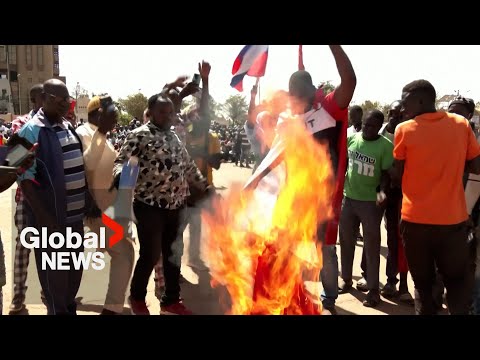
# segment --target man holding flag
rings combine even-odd
[[[293,115],[300,115],[303,119],[308,130],[317,141],[327,145],[331,158],[333,171],[335,175],[335,189],[332,197],[333,219],[327,223],[318,224],[318,239],[323,242],[323,267],[321,275],[324,291],[322,295],[323,307],[331,313],[335,313],[335,301],[338,296],[338,261],[335,244],[337,240],[338,224],[342,201],[346,167],[347,152],[346,143],[346,133],[348,125],[348,106],[353,96],[356,85],[356,76],[350,60],[340,45],[329,45],[334,57],[341,80],[340,85],[331,93],[325,96],[322,89],[318,89],[314,86],[310,74],[304,70],[300,70],[292,74],[289,83],[289,90],[292,101],[292,109]],[[282,149],[274,146],[271,151],[248,182],[244,188],[256,189],[263,180],[268,182],[267,178],[273,169],[281,163]],[[257,267],[256,280],[260,279],[270,270],[265,267]],[[300,289],[301,295],[305,300],[305,304],[310,303],[307,298],[304,289]],[[302,52],[299,48],[299,67],[303,68]],[[242,66],[240,66],[244,74],[249,74]],[[236,85],[241,84],[241,80],[237,79]],[[281,189],[277,188],[275,192],[280,193]],[[288,174],[289,178],[296,174]],[[242,73],[239,69],[238,77]],[[278,154],[273,153],[278,150]]]

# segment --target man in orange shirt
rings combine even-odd
[[[480,175],[480,148],[468,122],[464,117],[442,111],[437,111],[435,106],[436,92],[431,83],[425,80],[416,80],[406,85],[402,92],[402,110],[408,120],[399,125],[395,131],[394,144],[395,172],[397,179],[401,179],[403,195],[400,230],[404,241],[407,260],[415,286],[415,306],[417,314],[426,315],[436,314],[432,290],[435,279],[435,264],[443,278],[447,289],[447,301],[450,314],[468,314],[472,289],[467,280],[469,259],[468,254],[466,222],[468,218],[462,180],[462,176],[465,168],[470,172]]]

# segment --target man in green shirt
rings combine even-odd
[[[344,198],[340,217],[339,232],[341,251],[342,280],[338,286],[342,293],[347,291],[353,286],[352,272],[356,241],[356,233],[359,223],[362,223],[367,264],[367,285],[368,293],[363,306],[374,307],[380,303],[379,281],[380,245],[381,241],[380,228],[386,197],[385,192],[389,185],[387,170],[391,168],[393,161],[393,143],[386,138],[378,134],[384,120],[384,115],[378,109],[368,112],[362,123],[362,132],[350,136],[347,141],[349,163],[344,188]]]

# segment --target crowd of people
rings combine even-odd
[[[156,292],[161,305],[161,314],[192,314],[182,302],[180,269],[183,255],[183,232],[189,224],[190,238],[186,264],[199,271],[209,270],[201,255],[202,230],[201,211],[216,196],[212,169],[219,169],[223,162],[230,161],[242,167],[253,165],[255,184],[261,184],[280,162],[267,155],[281,136],[282,119],[287,109],[305,122],[305,127],[316,141],[327,145],[334,176],[334,191],[331,198],[333,218],[317,225],[318,240],[322,245],[323,265],[320,277],[323,287],[321,296],[324,313],[335,314],[337,296],[352,290],[355,247],[359,239],[363,240],[362,278],[356,281],[356,289],[367,293],[362,305],[377,308],[382,298],[395,298],[415,306],[415,313],[423,315],[437,314],[442,308],[445,289],[449,314],[480,314],[480,248],[477,244],[480,186],[480,148],[471,121],[475,108],[474,100],[457,97],[445,112],[435,108],[436,90],[427,80],[414,80],[398,91],[401,98],[393,101],[386,117],[378,108],[364,114],[360,106],[350,106],[357,82],[354,67],[340,45],[330,45],[341,81],[329,95],[315,86],[309,73],[302,68],[291,75],[288,92],[278,91],[260,104],[256,104],[257,84],[252,89],[247,121],[241,126],[221,125],[210,120],[208,107],[210,66],[208,62],[200,62],[198,70],[202,86],[199,102],[181,111],[183,99],[199,92],[199,83],[180,77],[149,98],[142,121],[135,119],[127,126],[118,125],[118,111],[110,108],[109,96],[94,97],[88,105],[88,122],[75,127],[65,119],[70,107],[70,96],[64,83],[54,78],[31,88],[32,111],[12,122],[7,147],[38,144],[36,151],[15,168],[1,173],[0,190],[8,189],[15,181],[19,184],[16,196],[15,224],[19,234],[27,225],[62,232],[68,227],[83,235],[85,229],[100,234],[101,215],[113,202],[118,193],[123,167],[132,158],[138,159],[139,173],[134,189],[133,205],[140,248],[138,261],[134,262],[133,237],[127,233],[120,246],[103,248],[111,258],[110,276],[102,315],[120,315],[127,296],[133,315],[149,315],[146,299],[148,279],[154,271]],[[35,249],[38,275],[48,314],[76,314],[75,298],[82,279],[82,270],[49,271],[39,268],[41,252],[53,253],[63,249]],[[30,253],[17,238],[14,265],[14,294],[9,312],[18,313],[25,305],[27,268]],[[386,225],[388,250],[386,269],[380,269],[381,220]],[[387,283],[380,287],[380,271],[386,271]],[[413,296],[407,282],[409,272],[415,285]],[[340,268],[337,253],[337,240],[340,248]],[[4,273],[0,285],[5,285]]]

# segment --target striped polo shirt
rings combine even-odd
[[[84,167],[83,156],[80,144],[75,136],[68,128],[68,123],[64,122],[61,124],[57,124],[53,126],[62,147],[65,179],[67,207],[67,224],[71,224],[76,222],[83,221],[85,208],[85,195],[86,187]]]

